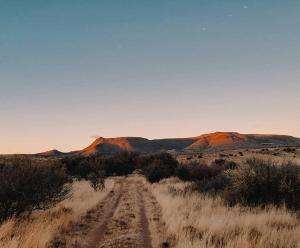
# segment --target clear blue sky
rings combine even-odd
[[[0,153],[19,153],[36,152],[55,148],[65,151],[82,148],[90,143],[93,135],[109,137],[120,136],[142,136],[150,138],[195,136],[203,133],[217,131],[236,131],[244,133],[276,133],[300,136],[300,1],[294,0],[151,0],[35,0],[0,0]]]

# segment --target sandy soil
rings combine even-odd
[[[94,209],[90,210],[83,216],[79,222],[71,224],[68,228],[61,230],[51,244],[50,247],[70,247],[79,248],[83,247],[90,248],[94,247],[101,248],[121,247],[124,248],[134,247],[153,248],[160,247],[164,238],[165,232],[165,225],[161,220],[161,211],[158,203],[152,194],[149,186],[142,177],[136,176],[131,176],[124,178],[116,178],[114,187],[104,200],[99,203]]]

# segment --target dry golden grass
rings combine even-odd
[[[27,217],[18,220],[12,219],[7,221],[0,226],[0,247],[7,248],[15,248],[19,247],[26,248],[42,248],[47,246],[47,244],[53,237],[58,230],[68,225],[72,222],[78,220],[88,209],[92,208],[107,195],[112,188],[114,184],[112,180],[106,180],[106,187],[104,191],[94,191],[87,181],[75,182],[72,185],[71,196],[63,201],[53,208],[43,211],[35,211]]]
[[[195,248],[202,247],[211,248],[215,247],[234,248],[274,248],[300,248],[300,221],[295,214],[283,208],[270,207],[266,209],[256,208],[248,208],[240,206],[228,207],[221,198],[207,196],[191,191],[191,183],[185,183],[175,178],[167,179],[155,184],[151,185],[143,179],[139,178],[146,189],[144,197],[149,224],[149,228],[152,234],[152,243],[156,245],[166,241],[178,248]],[[68,228],[73,223],[78,223],[88,210],[94,209],[98,202],[102,200],[114,186],[114,179],[107,179],[105,191],[95,192],[86,181],[72,183],[72,196],[53,208],[45,211],[35,211],[27,217],[9,220],[0,225],[0,247],[7,248],[39,248],[46,247],[58,232]],[[225,160],[232,160],[241,164],[248,158],[252,158],[255,154],[256,158],[270,159],[280,162],[288,160],[300,161],[299,151],[296,157],[292,154],[285,154],[285,156],[277,156],[244,150],[243,156],[227,156]],[[214,154],[205,154],[203,158],[209,163],[219,157],[219,153]],[[87,238],[82,234],[81,238]]]
[[[236,247],[275,248],[273,247],[295,248],[300,247],[300,222],[296,215],[288,211],[284,208],[271,208],[266,209],[254,208],[248,208],[237,206],[233,207],[229,207],[219,198],[213,198],[189,191],[190,184],[181,182],[177,179],[168,179],[153,185],[152,190],[162,208],[163,219],[166,223],[169,237],[174,241],[176,247],[180,248],[207,247],[228,247],[232,248]]]

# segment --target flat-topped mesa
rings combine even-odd
[[[141,153],[148,152],[155,152],[171,150],[181,150],[195,141],[195,138],[179,139],[158,139],[150,140],[145,138],[139,137],[118,137],[116,138],[99,138],[94,141],[91,145],[84,149],[79,152],[83,155],[91,155],[97,153],[113,153],[125,151],[132,152],[143,152]]]
[[[230,149],[253,148],[259,148],[267,146],[296,146],[300,144],[300,139],[290,136],[282,135],[248,134],[242,134],[235,132],[218,132],[214,133],[201,135],[197,137],[197,141],[190,146],[185,149],[194,150],[202,150],[209,151],[225,149]]]
[[[91,145],[84,149],[79,152],[83,155],[89,155],[97,153],[113,153],[125,151],[131,152],[136,151],[140,151],[138,150],[143,149],[149,140],[144,138],[138,137],[124,137],[110,138],[106,138],[100,137],[95,140]]]
[[[243,142],[248,140],[249,138],[247,135],[241,134],[234,132],[216,132],[214,133],[201,135],[197,137],[197,141],[192,144],[191,146],[187,147],[187,149],[199,149],[211,147],[228,145]]]
[[[188,138],[155,139],[151,140],[140,137],[126,137],[108,138],[100,137],[87,147],[77,152],[73,152],[70,154],[75,154],[87,156],[99,153],[104,154],[112,154],[126,151],[129,152],[154,153],[164,151],[170,151],[170,150],[179,152],[182,151],[206,152],[223,150],[255,148],[261,148],[273,146],[275,147],[286,146],[300,146],[300,139],[290,136],[282,135],[260,134],[242,134],[235,132],[214,132],[216,133],[204,134],[199,136]],[[51,156],[53,153],[53,156],[65,154],[55,150],[40,154]]]

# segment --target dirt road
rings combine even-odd
[[[78,223],[74,223],[67,229],[62,231],[56,239],[55,244],[51,247],[96,248],[105,248],[120,247],[125,248],[129,247],[154,248],[158,247],[162,241],[164,236],[164,224],[161,220],[161,211],[159,206],[148,187],[143,178],[136,176],[131,176],[126,178],[115,178],[115,185],[113,189],[104,200],[99,203],[95,208],[87,212]]]

